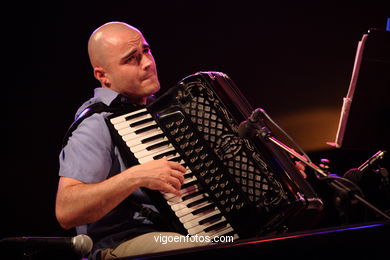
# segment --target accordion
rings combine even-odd
[[[218,72],[199,72],[185,78],[150,104],[138,110],[124,111],[112,115],[106,120],[118,141],[122,156],[138,160],[140,164],[167,156],[169,160],[180,162],[187,169],[181,197],[145,189],[159,211],[172,225],[172,230],[183,234],[216,236],[223,235],[232,235],[236,238],[246,238],[274,232],[305,229],[319,217],[323,207],[322,201],[296,168],[288,154],[271,144],[259,139],[254,140],[238,137],[238,125],[250,115],[252,108],[231,79],[225,74]]]

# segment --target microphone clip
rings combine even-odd
[[[271,131],[265,126],[262,127],[258,129],[257,130],[257,135],[259,135],[267,141],[269,140],[269,139],[272,135]]]

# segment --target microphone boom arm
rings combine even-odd
[[[327,174],[320,168],[316,165],[311,162],[310,162],[303,156],[298,153],[293,149],[289,147],[277,139],[271,136],[271,134],[269,130],[264,127],[259,129],[258,130],[258,135],[260,134],[266,141],[270,141],[279,147],[287,152],[295,158],[299,160],[307,166],[314,170],[317,174],[317,177],[327,177]]]
[[[367,207],[381,216],[386,220],[390,220],[390,216],[373,205],[363,198],[361,196],[344,184],[337,179],[329,178],[327,174],[320,168],[295,151],[295,150],[289,147],[285,144],[272,136],[271,132],[266,126],[260,127],[258,123],[247,121],[250,125],[249,128],[256,132],[255,135],[256,137],[260,137],[267,142],[271,142],[291,155],[315,171],[317,179],[325,179],[330,180],[329,185],[338,192],[347,193]]]

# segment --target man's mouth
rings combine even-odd
[[[153,77],[154,75],[155,77],[155,74],[151,72],[146,74],[141,78],[143,82],[143,80],[146,80]]]

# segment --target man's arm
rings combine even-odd
[[[173,193],[180,196],[180,187],[184,180],[183,173],[187,170],[177,162],[168,161],[165,157],[162,159],[153,161],[132,167],[110,178],[98,183],[91,184],[87,184],[73,178],[61,177],[59,183],[56,202],[56,216],[61,226],[66,229],[96,221],[103,217],[120,203],[139,187],[145,187],[150,189]]]

